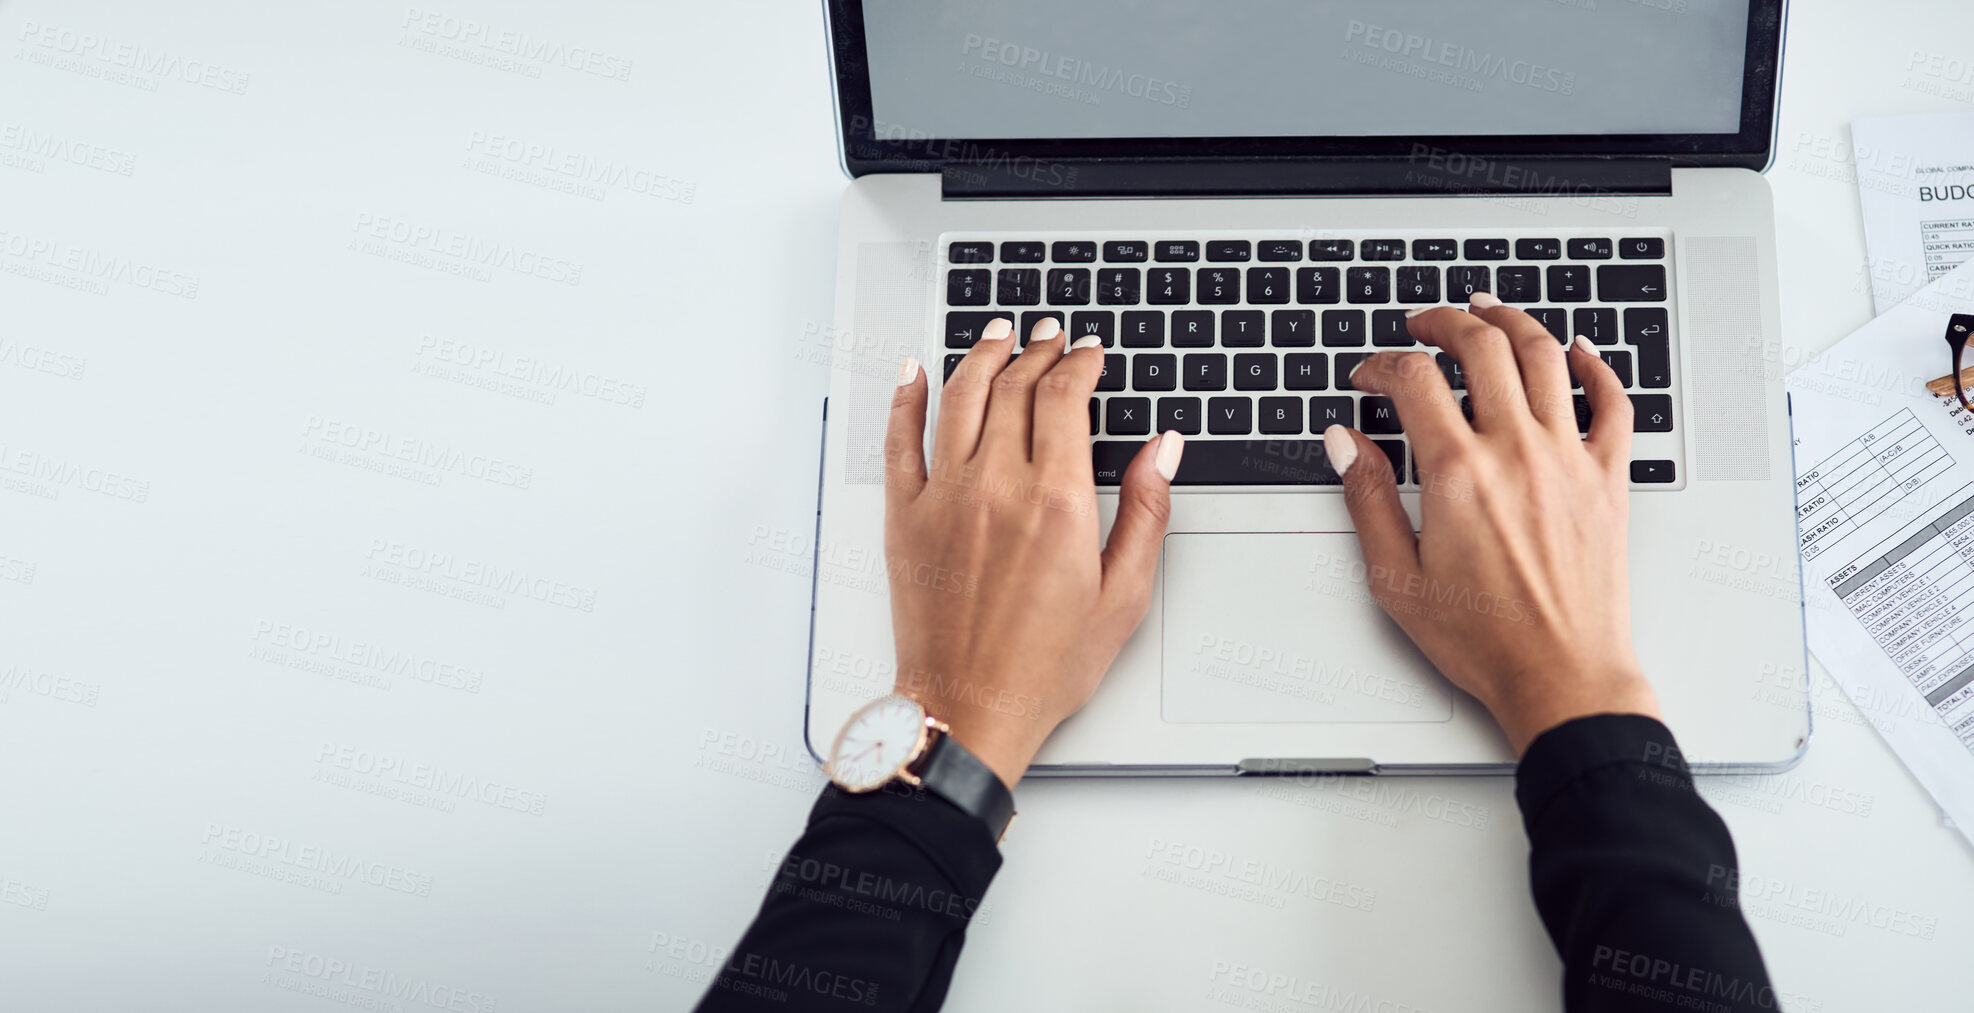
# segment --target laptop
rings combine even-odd
[[[1486,291],[1533,314],[1562,341],[1583,333],[1624,380],[1637,408],[1629,544],[1635,648],[1688,758],[1698,769],[1746,773],[1787,768],[1808,748],[1810,719],[1770,188],[1761,174],[1770,161],[1784,17],[1781,0],[1694,0],[1573,5],[1547,0],[1348,2],[825,0],[842,162],[850,181],[842,198],[831,353],[821,452],[805,734],[817,754],[859,705],[889,691],[896,673],[883,551],[883,434],[899,359],[926,362],[936,420],[940,382],[993,316],[1013,317],[1022,338],[1042,315],[1105,343],[1105,376],[1090,408],[1090,441],[1107,533],[1121,466],[1150,434],[1175,427],[1188,437],[1151,608],[1093,699],[1045,744],[1032,774],[1503,773],[1515,757],[1486,711],[1440,676],[1371,600],[1355,535],[1320,436],[1333,421],[1359,427],[1389,455],[1415,522],[1423,489],[1406,435],[1388,403],[1349,388],[1354,363],[1383,348],[1413,348],[1404,313]],[[1493,608],[1501,603],[1434,601],[1425,608]]]

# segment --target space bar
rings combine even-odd
[[[1188,440],[1173,485],[1340,485],[1340,480],[1329,464],[1320,439],[1248,440]],[[1119,486],[1123,472],[1144,444],[1138,441],[1096,441],[1092,444],[1096,486]]]

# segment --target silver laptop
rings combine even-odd
[[[1404,312],[1488,291],[1538,317],[1560,339],[1585,334],[1624,379],[1637,406],[1629,539],[1635,645],[1690,762],[1724,772],[1780,769],[1802,755],[1810,729],[1770,189],[1760,172],[1770,161],[1783,17],[1781,0],[1696,0],[1575,6],[1547,0],[1349,2],[826,0],[843,167],[851,179],[842,198],[830,388],[824,411],[806,731],[815,753],[859,704],[889,691],[895,671],[883,553],[882,436],[899,359],[925,361],[933,391],[994,315],[1013,317],[1023,338],[1042,315],[1106,344],[1105,376],[1089,411],[1092,451],[1100,493],[1149,434],[1175,427],[1188,435],[1152,607],[1093,700],[1047,743],[1035,774],[1437,773],[1506,771],[1514,756],[1484,709],[1440,677],[1377,607],[1320,434],[1335,421],[1361,428],[1390,455],[1415,521],[1423,488],[1390,403],[1349,389],[1350,367],[1381,348],[1412,348]],[[1421,608],[1495,608],[1503,603],[1425,601]],[[1100,496],[1107,532],[1116,497]]]

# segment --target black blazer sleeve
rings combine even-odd
[[[1530,871],[1536,909],[1565,965],[1562,1000],[1568,1012],[1681,1010],[1774,1011],[1779,1008],[1757,945],[1738,906],[1738,867],[1732,839],[1723,821],[1695,791],[1691,776],[1668,728],[1657,720],[1637,715],[1600,715],[1573,720],[1540,735],[1527,751],[1517,771],[1516,796],[1531,845]]]
[[[812,810],[806,830],[779,866],[757,917],[729,955],[697,1008],[701,1011],[853,1009],[930,1012],[942,1004],[971,919],[1002,860],[997,845],[984,823],[933,795],[894,783],[881,791],[856,796],[828,785]]]

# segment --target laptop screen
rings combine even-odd
[[[1741,129],[1751,0],[996,0],[862,0],[874,140],[969,138],[1378,137],[1543,135],[1732,135]]]

